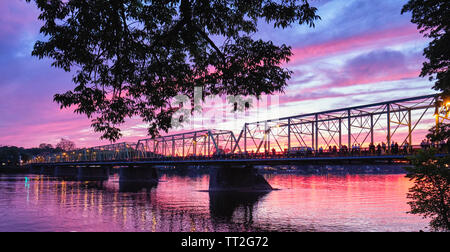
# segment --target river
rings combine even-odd
[[[427,221],[418,216],[405,213],[409,210],[406,194],[413,183],[403,174],[361,175],[324,175],[264,174],[266,180],[275,188],[280,189],[266,194],[229,194],[208,192],[209,175],[186,176],[162,174],[156,187],[125,191],[120,187],[118,174],[114,174],[107,181],[99,182],[69,181],[42,175],[0,175],[0,231],[148,231],[152,232],[167,231],[198,232],[225,231],[363,231],[427,231]]]

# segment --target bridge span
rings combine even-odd
[[[437,94],[403,99],[300,115],[250,123],[245,123],[239,134],[235,135],[233,131],[208,129],[168,135],[140,140],[134,144],[126,142],[69,151],[57,154],[38,156],[25,165],[32,167],[83,167],[87,168],[120,166],[129,168],[150,167],[158,165],[174,166],[187,165],[204,165],[221,167],[215,177],[220,180],[224,177],[223,167],[237,167],[231,177],[249,175],[256,178],[252,183],[262,185],[263,189],[268,188],[255,173],[253,168],[251,173],[245,172],[243,168],[259,165],[293,164],[319,162],[329,163],[350,162],[403,162],[418,149],[434,145],[442,151],[441,155],[447,155],[448,151],[447,143],[428,143],[423,141],[430,127],[448,119],[448,115],[442,115]],[[146,177],[139,173],[134,175]],[[449,102],[442,106],[450,106]]]

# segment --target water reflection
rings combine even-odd
[[[217,221],[226,221],[228,222],[232,220],[234,212],[239,208],[239,209],[243,210],[244,223],[249,224],[253,223],[253,211],[254,207],[258,201],[268,193],[266,192],[245,192],[241,193],[233,192],[209,192],[210,204],[209,203],[210,213],[212,218]]]
[[[119,176],[115,174],[106,181],[68,181],[42,175],[12,176],[0,176],[0,231],[164,231],[200,232],[217,231],[309,231],[417,231],[424,228],[428,222],[419,217],[405,214],[408,209],[405,195],[411,183],[402,175],[307,176],[295,175],[277,175],[265,176],[269,183],[283,190],[266,193],[246,193],[202,192],[209,187],[209,175],[187,177],[162,175],[157,186],[147,184],[125,187],[120,182]]]

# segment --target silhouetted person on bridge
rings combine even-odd
[[[397,142],[395,142],[393,150],[394,150],[394,154],[398,154],[399,152],[399,146]]]
[[[431,143],[428,139],[426,142],[426,149],[429,149],[431,147]]]
[[[342,149],[342,154],[346,155],[347,154],[349,150],[347,146],[345,145],[343,145],[341,149]]]
[[[369,148],[369,153],[371,154],[375,154],[375,145],[372,143],[370,143]]]
[[[409,144],[407,143],[406,142],[403,146],[403,152],[405,155],[409,153],[408,152]]]
[[[377,155],[380,156],[382,151],[382,147],[379,143],[377,146]]]

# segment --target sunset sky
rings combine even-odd
[[[316,28],[296,25],[284,30],[262,23],[256,37],[292,46],[294,55],[286,66],[294,72],[285,93],[274,96],[268,108],[263,102],[246,113],[231,116],[226,120],[214,121],[206,120],[201,127],[223,129],[231,129],[237,132],[242,128],[243,123],[286,116],[411,97],[435,93],[431,88],[433,84],[426,78],[418,77],[424,58],[421,54],[429,41],[418,32],[415,25],[410,23],[410,14],[400,15],[401,9],[407,0],[379,0],[375,1],[359,0],[311,0],[311,4],[318,7],[318,14],[323,19],[316,22]],[[100,134],[94,133],[86,116],[73,114],[72,110],[60,110],[58,105],[52,101],[54,93],[61,93],[74,88],[71,80],[72,74],[50,67],[51,59],[40,60],[30,55],[35,41],[43,37],[38,33],[42,23],[36,19],[40,13],[33,3],[28,4],[23,0],[0,0],[0,145],[12,145],[24,147],[33,147],[43,143],[55,144],[62,138],[70,139],[80,147],[107,144],[108,141],[99,141]],[[137,118],[128,121],[123,127],[124,138],[119,141],[133,141],[146,137],[146,126]],[[230,108],[218,105],[206,111],[205,117]]]

